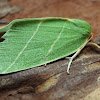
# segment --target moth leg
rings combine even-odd
[[[76,51],[74,55],[71,57],[70,57],[68,65],[67,71],[68,75],[69,73],[70,66],[74,58],[79,54],[82,49],[80,47],[80,49]]]
[[[68,60],[72,58],[70,57],[65,57],[65,59],[69,59]]]
[[[45,63],[44,66],[45,68],[47,65],[47,63]]]
[[[86,45],[92,45],[98,48],[100,48],[100,46],[98,44],[91,42],[90,42]]]

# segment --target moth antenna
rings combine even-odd
[[[89,42],[88,45],[92,45],[98,48],[100,48],[100,46],[98,44],[91,42]]]
[[[92,40],[93,38],[93,33],[91,32],[90,36],[88,37],[90,37],[88,41]]]

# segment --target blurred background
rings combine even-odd
[[[15,19],[26,18],[43,17],[63,17],[74,18],[84,20],[90,23],[92,27],[92,30],[94,34],[94,38],[98,36],[100,33],[99,29],[100,23],[100,0],[0,0],[0,25],[2,25],[6,24]]]

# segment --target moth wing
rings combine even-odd
[[[48,63],[66,56],[73,53],[79,48],[86,42],[87,37],[83,37],[79,28],[72,23],[68,21],[63,19],[64,20],[55,19],[57,20],[52,19],[54,20],[42,20],[24,21],[20,21],[14,24],[7,32],[3,37],[6,40],[1,43],[0,44],[0,67],[0,73],[8,73],[26,69]],[[73,29],[72,27],[77,27]]]

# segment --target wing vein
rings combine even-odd
[[[38,25],[35,31],[31,37],[25,45],[23,49],[20,51],[18,55],[12,63],[3,73],[7,72],[15,63],[21,55],[23,52],[27,47],[30,42],[34,37],[39,29],[40,26],[42,22],[42,20]]]
[[[53,43],[47,53],[45,57],[43,58],[45,58],[49,55],[56,43],[60,38],[62,33],[63,33],[66,23],[67,22],[65,22],[62,29],[57,38]]]

